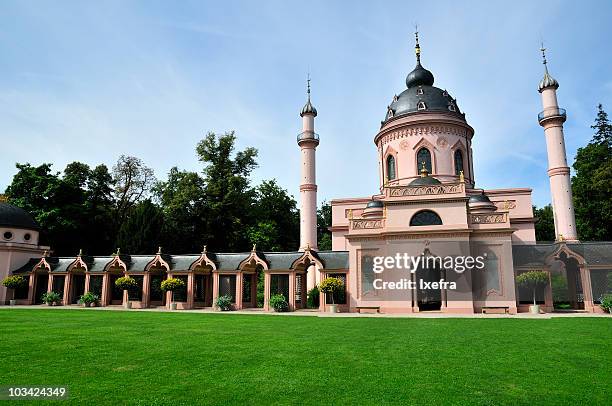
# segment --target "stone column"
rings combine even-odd
[[[150,299],[150,286],[151,276],[150,272],[145,272],[143,279],[142,296],[142,308],[146,308],[150,307],[151,300]]]
[[[194,274],[195,273],[191,272],[188,274],[187,291],[187,309],[193,309],[194,307]]]
[[[100,297],[101,306],[107,306],[110,304],[109,301],[109,293],[110,295],[109,288],[110,276],[108,272],[105,272],[103,276],[102,291],[101,299]]]
[[[270,296],[271,274],[267,272],[265,272],[264,277],[264,311],[269,311],[270,309],[269,303],[270,299]]]
[[[585,311],[590,312],[595,312],[594,298],[592,292],[592,285],[589,268],[585,265],[580,265],[579,267],[582,286],[584,299],[584,303]]]
[[[296,273],[292,272],[288,274],[289,282],[289,289],[288,293],[289,297],[288,299],[289,311],[294,311],[295,309],[295,274]]]
[[[243,274],[242,272],[238,272],[236,276],[236,283],[235,302],[235,306],[236,310],[238,310],[242,309],[243,305],[242,301],[243,291]]]
[[[216,301],[219,296],[219,273],[215,270],[212,274],[213,289],[212,292],[212,304],[213,308],[216,307]]]
[[[89,272],[88,271],[85,275],[85,282],[84,293],[88,293],[90,290],[90,284],[91,276]]]
[[[72,274],[68,272],[65,276],[64,286],[63,299],[63,305],[67,305],[71,304],[71,288],[70,290],[71,284]]]

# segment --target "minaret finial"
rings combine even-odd
[[[428,175],[428,171],[426,167],[425,161],[422,161],[422,167],[420,171],[421,178],[422,177],[427,177]]]
[[[308,101],[310,101],[311,88],[310,86],[311,78],[310,80],[310,75],[308,72],[307,77],[307,93]]]
[[[547,67],[547,63],[545,51],[546,51],[546,48],[544,48],[544,44],[542,41],[540,50],[542,54],[543,62],[545,69],[546,72],[548,72]]]
[[[415,52],[417,60],[417,64],[420,64],[420,55],[421,51],[419,42],[419,38],[418,34],[419,34],[418,30],[418,26],[419,25],[415,24],[415,37],[416,39]]]

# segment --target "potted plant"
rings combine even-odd
[[[612,314],[612,294],[604,294],[600,299],[600,306],[603,310],[608,312]]]
[[[47,304],[49,306],[56,306],[56,305],[61,303],[62,299],[62,297],[59,293],[52,291],[51,292],[47,292],[43,294],[41,298],[43,302]]]
[[[88,292],[80,296],[79,303],[81,304],[85,307],[92,307],[99,300],[98,296],[91,292]]]
[[[334,294],[340,291],[344,288],[344,284],[342,280],[338,278],[332,277],[328,277],[322,281],[319,286],[319,291],[329,295],[330,293],[332,304],[329,305],[329,313],[337,313],[337,306],[334,302]]]
[[[27,280],[23,277],[19,275],[12,275],[7,277],[2,281],[2,285],[9,289],[11,289],[15,290],[20,288],[26,285],[27,284]],[[10,306],[14,306],[16,304],[16,300],[15,299],[11,299],[9,300]]]
[[[532,289],[533,295],[533,305],[529,306],[530,313],[535,314],[539,314],[540,310],[540,306],[536,304],[536,293],[538,288],[544,286],[548,283],[549,278],[547,272],[543,271],[529,271],[516,276],[516,282],[521,286]]]
[[[227,311],[232,310],[232,302],[233,300],[231,296],[227,295],[223,295],[218,297],[215,302],[216,307],[222,311]]]
[[[165,292],[172,292],[176,290],[185,286],[185,284],[183,280],[176,278],[169,278],[161,282],[161,290]],[[170,310],[176,310],[177,305],[174,301],[174,297],[172,293],[171,296]]]
[[[283,294],[278,293],[271,296],[270,301],[270,305],[274,308],[275,312],[285,312],[289,310],[288,302]]]
[[[134,288],[138,287],[138,282],[133,278],[129,276],[125,276],[118,278],[115,282],[116,287],[124,291],[124,292]],[[129,297],[128,295],[128,299],[125,304],[125,308],[130,309],[131,307],[131,300],[130,302]]]

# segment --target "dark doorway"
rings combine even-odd
[[[441,276],[441,272],[439,268],[435,267],[429,267],[425,268],[419,268],[416,273],[417,293],[417,300],[419,311],[440,311],[442,303],[441,294],[441,289],[438,288],[432,289],[432,282],[439,283]]]
[[[71,293],[71,304],[77,304],[80,298],[84,293],[85,289],[85,275],[81,274],[72,274]]]
[[[111,300],[111,304],[122,304],[123,302],[123,290],[118,288],[116,285],[115,281],[123,275],[119,274],[111,274],[109,280],[110,278],[110,286]]]
[[[41,304],[43,303],[42,299],[42,295],[46,293],[48,289],[48,281],[49,277],[47,273],[43,274],[36,274],[35,281],[35,285],[34,304]]]

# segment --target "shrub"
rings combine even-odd
[[[100,298],[95,294],[91,292],[88,292],[80,296],[79,303],[83,304],[89,304],[97,302]]]
[[[270,304],[274,309],[277,312],[285,312],[289,310],[288,302],[283,294],[275,294],[271,296],[270,300]]]
[[[119,277],[115,282],[115,284],[118,289],[125,290],[129,290],[129,289],[138,287],[138,282],[133,278],[129,276]]]
[[[603,296],[602,296],[600,300],[600,307],[605,311],[611,312],[610,311],[611,308],[612,310],[612,294],[607,294]]]
[[[328,293],[331,295],[332,305],[334,302],[334,293],[335,293],[343,289],[344,283],[339,278],[329,277],[321,282],[319,286],[319,290],[324,293]]]
[[[57,304],[61,303],[62,299],[62,297],[59,293],[52,291],[50,292],[44,293],[41,298],[44,303],[49,304]]]
[[[27,283],[26,279],[23,277],[19,275],[12,275],[7,277],[2,281],[2,285],[10,289],[17,289],[22,287],[26,285]]]
[[[548,283],[549,277],[547,272],[543,271],[529,271],[516,276],[516,282],[520,285],[532,289],[533,293],[533,304],[536,305],[536,294],[538,287],[544,286]]]
[[[319,308],[320,302],[320,293],[319,288],[316,286],[314,287],[308,291],[307,296],[307,307],[312,309],[317,308]]]
[[[225,311],[231,310],[233,300],[231,296],[227,295],[222,295],[224,296],[220,296],[216,299],[215,304],[220,310]]]
[[[185,284],[183,280],[176,278],[169,278],[161,282],[161,290],[165,292],[169,291],[173,291],[183,287],[185,286]]]

